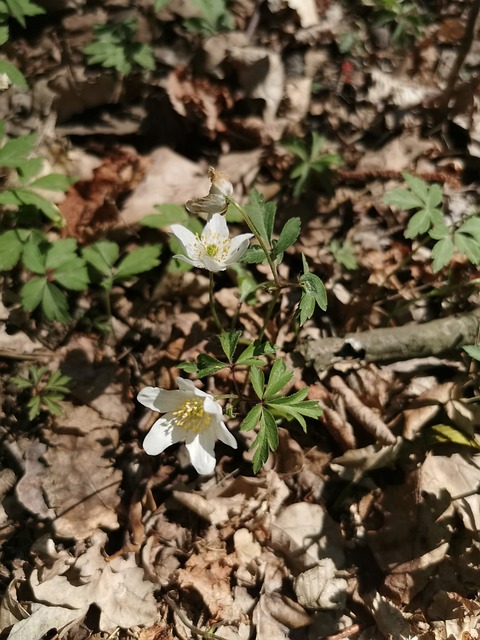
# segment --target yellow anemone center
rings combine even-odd
[[[181,404],[173,413],[177,425],[187,431],[191,431],[195,433],[201,433],[209,426],[211,419],[211,415],[204,411],[204,401],[200,398],[190,398]]]
[[[231,239],[214,232],[203,233],[201,238],[197,235],[196,237],[195,250],[199,258],[205,255],[214,260],[220,262],[226,259],[229,254],[231,243]]]

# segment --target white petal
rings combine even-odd
[[[158,411],[154,403],[157,398],[159,393],[161,389],[157,387],[153,387],[149,386],[144,388],[138,393],[137,398],[138,402],[139,402],[151,410]]]
[[[179,377],[177,377],[176,380],[177,385],[179,389],[183,392],[187,392],[195,395],[198,390],[195,386],[194,384],[191,380]]]
[[[216,438],[220,440],[227,445],[237,450],[238,445],[236,440],[232,433],[228,429],[223,421],[219,421],[216,426]]]
[[[216,401],[215,401],[211,395],[207,395],[205,399],[203,407],[205,412],[209,413],[217,419],[221,421],[223,418],[223,413],[221,405]]]
[[[181,260],[191,265],[192,266],[200,268],[204,268],[203,264],[200,260],[190,258],[182,254],[177,254],[172,257],[175,259]]]
[[[146,387],[140,391],[137,397],[139,402],[150,409],[161,413],[165,413],[176,410],[186,399],[184,392],[175,390],[166,390],[154,387]]]
[[[216,462],[214,451],[215,438],[212,429],[208,429],[201,434],[193,434],[187,431],[186,443],[186,447],[189,453],[192,464],[199,474],[211,474],[214,470]]]
[[[202,238],[210,234],[217,234],[223,238],[229,238],[229,232],[225,217],[217,213],[212,215],[212,217],[206,225],[202,234]]]
[[[161,418],[156,421],[143,441],[143,448],[148,455],[156,455],[164,451],[167,447],[180,441],[183,440],[184,430],[173,425],[167,420]]]
[[[232,240],[228,256],[225,260],[225,264],[229,265],[239,260],[248,248],[250,239],[254,234],[242,234],[232,239]]]
[[[186,251],[190,254],[190,249],[195,245],[196,239],[195,234],[185,227],[177,224],[173,224],[170,228],[172,233],[180,242]]]
[[[202,257],[203,267],[204,268],[214,273],[226,270],[226,266],[223,262],[219,262],[207,256]]]

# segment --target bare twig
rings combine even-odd
[[[209,640],[226,640],[226,639],[211,632],[203,630],[199,628],[192,624],[174,601],[167,595],[163,596],[167,603],[178,616],[183,623],[194,633],[200,636]]]
[[[359,624],[354,624],[347,627],[338,633],[334,635],[325,636],[322,640],[342,640],[346,638],[350,638],[352,635],[357,634],[361,630]]]

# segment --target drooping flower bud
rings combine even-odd
[[[226,175],[212,167],[210,167],[207,174],[211,181],[211,187],[207,196],[190,200],[185,205],[186,209],[191,213],[210,219],[213,214],[223,214],[226,212],[228,205],[226,198],[233,194],[233,187],[230,181]]]

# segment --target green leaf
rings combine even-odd
[[[25,389],[30,388],[33,386],[31,381],[21,376],[13,376],[10,378],[10,382],[11,382],[21,389]]]
[[[335,239],[330,242],[327,248],[332,254],[335,261],[349,270],[354,270],[358,268],[358,265],[354,253],[352,244],[348,241],[341,243]]]
[[[31,365],[28,369],[29,375],[34,385],[34,386],[38,386],[42,380],[44,376],[48,373],[48,368],[44,366],[41,367],[37,365]]]
[[[51,246],[48,251],[45,264],[46,269],[53,270],[60,268],[67,263],[76,255],[77,243],[74,238],[59,239],[53,244]]]
[[[271,451],[275,451],[278,447],[278,429],[273,415],[268,409],[264,408],[262,414],[260,418],[260,422],[261,428],[265,429],[267,441],[269,447]]]
[[[468,234],[475,238],[480,245],[480,216],[474,216],[467,219],[457,230],[457,233]]]
[[[261,263],[266,260],[266,255],[264,249],[259,245],[250,245],[241,258],[241,262],[249,264],[257,264]]]
[[[63,226],[64,222],[63,218],[57,206],[47,200],[41,196],[27,189],[12,189],[11,191],[22,205],[30,205],[35,207],[56,224]]]
[[[41,302],[42,310],[46,318],[51,321],[68,322],[69,318],[68,313],[68,305],[67,300],[64,294],[56,285],[51,282],[46,282],[43,292],[43,297]]]
[[[159,245],[149,245],[137,249],[128,254],[120,263],[117,268],[114,279],[127,279],[152,269],[160,264],[159,257],[162,247]]]
[[[18,68],[7,60],[3,59],[0,59],[0,74],[6,74],[12,84],[22,89],[27,90],[28,88],[28,84],[25,77]]]
[[[28,416],[29,420],[33,420],[35,418],[40,414],[41,408],[41,399],[39,395],[34,396],[28,401],[27,406],[29,410]]]
[[[211,356],[207,354],[200,354],[197,359],[198,370],[197,373],[198,377],[201,378],[211,375],[226,367],[226,364]]]
[[[453,240],[449,236],[440,240],[433,246],[432,251],[432,268],[434,272],[440,271],[444,266],[450,262],[453,253],[454,247]]]
[[[4,25],[0,25],[0,46],[1,46],[7,42],[9,37],[9,31],[8,26]]]
[[[60,416],[64,414],[62,406],[59,404],[59,400],[63,400],[63,396],[59,398],[55,398],[50,395],[42,395],[42,404],[44,404],[49,413],[56,416]]]
[[[300,234],[301,226],[300,218],[290,218],[283,227],[277,242],[272,252],[272,257],[275,258],[295,243]]]
[[[229,362],[232,363],[233,361],[234,354],[238,344],[238,341],[242,333],[241,331],[235,331],[233,332],[223,332],[220,336],[220,340],[222,348]]]
[[[249,375],[252,386],[258,398],[262,399],[264,392],[264,387],[265,379],[263,371],[256,366],[252,366],[250,370],[250,375]]]
[[[431,444],[446,443],[450,443],[471,448],[475,450],[480,450],[480,445],[474,437],[470,436],[459,430],[449,425],[441,424],[431,426],[428,433],[428,438]]]
[[[33,311],[41,302],[43,298],[44,290],[47,284],[46,278],[33,278],[22,286],[20,293],[23,308],[28,311]]]
[[[248,431],[252,430],[256,427],[259,422],[260,416],[262,412],[262,405],[257,405],[251,409],[245,418],[242,422],[240,426],[240,431]]]
[[[255,453],[252,460],[253,469],[254,473],[257,473],[268,459],[269,451],[266,429],[262,428],[258,433],[249,450],[251,451],[256,449]]]
[[[263,398],[266,400],[270,400],[282,389],[289,383],[293,376],[293,372],[286,370],[286,366],[282,359],[277,359],[274,363],[271,370]]]
[[[30,188],[28,184],[41,170],[43,165],[43,160],[38,157],[34,157],[25,159],[18,165],[17,170],[20,183],[23,188],[26,184]]]
[[[46,265],[45,267],[46,259],[44,246],[40,245],[36,237],[32,236],[24,245],[22,261],[26,268],[35,273],[43,275],[46,270]]]
[[[462,347],[465,352],[471,357],[476,360],[480,361],[480,346],[478,345],[466,345]]]
[[[142,226],[159,229],[168,227],[172,224],[184,224],[189,218],[189,217],[184,207],[176,204],[164,204],[160,205],[156,205],[155,208],[159,213],[150,214],[141,219],[138,223]]]
[[[53,191],[66,192],[70,186],[75,180],[66,176],[62,174],[53,173],[39,178],[33,182],[29,186],[32,188],[39,188]]]
[[[19,22],[24,29],[26,25],[25,17],[45,14],[45,10],[41,7],[29,0],[4,0],[8,10],[9,14]]]
[[[257,356],[270,355],[275,353],[275,348],[268,342],[264,342],[260,343],[257,339],[254,342],[247,346],[243,352],[239,356],[236,361],[236,365],[250,366],[255,365],[260,366],[264,366],[266,363]]]
[[[326,311],[328,302],[326,290],[324,285],[320,278],[314,274],[308,272],[299,277],[298,281],[303,290],[299,306],[300,314],[300,324],[303,325],[313,314],[316,303],[322,311]]]
[[[55,371],[49,378],[45,386],[45,389],[50,389],[59,392],[65,393],[69,393],[70,390],[68,385],[72,380],[70,376],[62,375],[61,371]]]
[[[429,234],[431,238],[438,240],[439,240],[443,239],[449,235],[450,235],[450,231],[448,227],[444,224],[442,223],[443,224],[436,225],[431,229],[429,230]]]
[[[295,419],[302,427],[305,432],[307,427],[304,417],[317,418],[322,414],[322,410],[317,401],[302,401],[301,398],[306,396],[308,389],[306,393],[302,390],[293,395],[274,399],[268,402],[269,409],[276,415],[282,416],[288,420]]]
[[[409,221],[407,227],[406,231],[404,233],[405,238],[413,238],[428,231],[432,224],[430,213],[426,209],[421,209],[412,216]]]
[[[403,173],[403,177],[409,188],[412,193],[416,195],[420,198],[422,202],[426,204],[429,198],[429,188],[427,183],[422,179],[407,173]]]
[[[178,364],[177,363],[177,367],[181,370],[192,374],[197,374],[198,370],[198,365],[194,362],[183,362]]]
[[[401,188],[397,188],[384,194],[384,203],[395,206],[400,209],[407,210],[422,207],[424,203],[421,198],[420,198],[409,190]]]
[[[295,155],[305,162],[309,161],[309,152],[307,146],[303,140],[299,138],[293,138],[291,139],[282,140],[280,143],[286,150]]]
[[[255,190],[254,189],[250,195],[248,203],[245,207],[245,210],[251,222],[261,237],[270,245],[273,228],[276,212],[275,204],[270,202],[266,204],[264,196]]]
[[[154,5],[153,3],[154,9],[155,11],[159,11],[168,5],[171,0],[154,0]]]
[[[480,263],[480,243],[478,243],[476,239],[471,236],[457,231],[454,234],[454,242],[459,252],[466,256],[471,263],[476,265]]]
[[[156,67],[152,49],[150,45],[146,43],[133,43],[130,48],[130,54],[132,61],[139,65],[141,67],[147,70],[153,71]]]
[[[299,319],[300,327],[304,325],[306,321],[312,317],[315,310],[315,297],[309,292],[304,289],[302,292],[301,297],[298,308],[299,312]]]
[[[5,166],[15,168],[32,152],[35,146],[37,138],[36,134],[30,134],[25,136],[21,136],[7,141],[0,150],[0,166]]]
[[[53,276],[56,282],[57,282],[67,289],[78,291],[83,291],[88,288],[89,278],[85,262],[82,257],[74,256],[55,270]]]
[[[23,248],[23,244],[19,237],[17,230],[9,230],[0,234],[0,271],[6,271],[12,269],[18,262],[22,254]]]
[[[117,243],[109,241],[99,241],[82,250],[82,254],[85,260],[94,267],[97,271],[106,276],[111,276],[113,267],[119,256],[119,247]]]

